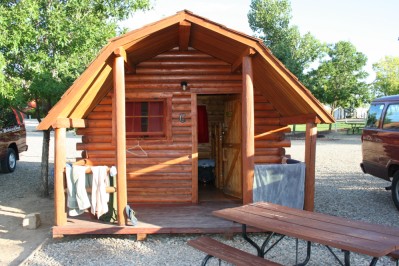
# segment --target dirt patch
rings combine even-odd
[[[38,123],[34,120],[25,120],[27,131],[27,137],[28,151],[21,153],[20,161],[17,162],[17,168],[14,173],[5,174],[0,172],[0,265],[19,265],[46,239],[51,237],[51,228],[54,223],[54,204],[52,195],[46,198],[41,196],[41,177],[40,173],[42,142],[42,132],[34,130]],[[22,223],[25,216],[31,213],[40,213],[41,225],[37,229],[31,230],[23,228]],[[68,145],[67,156],[72,159],[75,155],[75,145]],[[67,133],[68,143],[78,142],[80,140],[71,132]],[[53,164],[53,137],[52,135],[50,149],[50,174]]]

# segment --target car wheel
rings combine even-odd
[[[16,168],[16,164],[17,158],[15,150],[11,148],[8,148],[7,153],[7,155],[5,159],[1,161],[1,167],[3,172],[5,173],[9,173],[14,172],[14,171]]]
[[[396,171],[393,177],[391,192],[392,192],[392,198],[395,205],[398,210],[399,210],[399,171]]]

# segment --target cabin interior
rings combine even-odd
[[[217,94],[213,95],[198,95],[197,101],[198,105],[198,160],[199,202],[206,201],[228,200],[242,203],[241,155],[241,95],[237,94]]]

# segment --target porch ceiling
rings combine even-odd
[[[113,39],[100,52],[98,56],[87,69],[68,90],[43,121],[39,124],[38,129],[46,129],[52,126],[58,118],[84,118],[109,90],[112,83],[112,61],[114,57],[114,51],[122,46],[126,52],[127,65],[132,69],[139,63],[154,57],[159,54],[170,50],[176,47],[183,51],[191,47],[228,63],[232,65],[232,71],[239,71],[242,57],[246,55],[253,55],[254,87],[260,91],[275,107],[282,117],[316,117],[319,122],[331,124],[334,120],[318,101],[312,95],[271,53],[260,40],[236,31],[229,29],[224,26],[205,19],[185,10],[180,12],[175,15]]]

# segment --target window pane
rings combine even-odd
[[[11,108],[6,108],[0,111],[0,128],[4,128],[16,125],[18,124],[14,113]]]
[[[372,105],[371,105],[369,110],[366,124],[366,127],[373,128],[377,128],[379,124],[379,122],[381,118],[382,111],[384,107],[384,104],[374,104]]]
[[[387,109],[386,114],[384,120],[383,128],[386,129],[399,130],[399,104],[392,104],[387,107]]]
[[[163,102],[150,102],[149,105],[149,116],[163,116]]]
[[[141,127],[139,131],[137,132],[148,132],[148,117],[141,117]]]
[[[149,125],[148,132],[161,132],[163,129],[163,118],[161,117],[153,117],[149,118]]]
[[[138,138],[157,138],[165,136],[164,113],[164,108],[165,104],[164,101],[150,101],[148,102],[126,102],[126,130],[127,136]]]
[[[126,132],[132,132],[133,130],[133,119],[131,118],[126,117],[125,121],[126,127]]]
[[[142,102],[141,105],[141,114],[139,115],[144,116],[148,116],[148,102]]]

